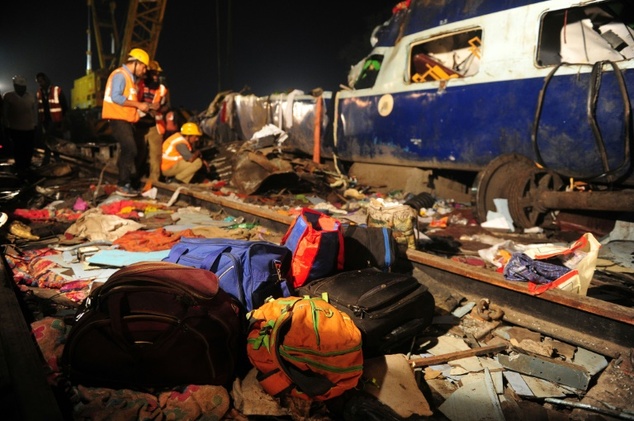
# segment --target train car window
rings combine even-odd
[[[602,60],[619,61],[634,58],[634,3],[630,0],[618,0],[596,3],[583,7],[575,7],[546,13],[542,18],[537,53],[537,64],[541,66],[550,66],[565,63],[576,63],[591,64]]]
[[[383,55],[373,54],[366,58],[360,70],[359,76],[354,83],[353,86],[356,89],[361,89],[373,87],[380,70],[383,58]]]
[[[479,71],[479,67],[481,55],[481,29],[472,29],[412,44],[410,54],[410,81],[414,83],[422,83],[437,80],[445,80],[473,76]]]

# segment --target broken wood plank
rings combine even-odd
[[[521,375],[521,376],[532,392],[535,398],[540,399],[547,398],[545,397],[564,398],[566,395],[566,391],[564,388],[546,380],[541,379],[534,377],[526,375]]]
[[[506,349],[508,345],[502,344],[498,345],[486,346],[462,351],[458,351],[446,354],[429,357],[426,357],[410,359],[410,363],[414,368],[427,366],[446,362],[467,357],[485,355],[491,353],[500,352]]]

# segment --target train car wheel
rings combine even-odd
[[[539,199],[541,191],[559,191],[564,185],[562,178],[557,174],[551,171],[534,168],[525,171],[514,180],[509,187],[509,211],[514,221],[519,227],[526,228],[538,226],[546,227],[551,226],[553,222],[548,209],[540,204]]]
[[[481,223],[486,221],[488,211],[497,211],[493,199],[500,198],[509,199],[510,191],[509,191],[512,181],[516,180],[518,175],[523,173],[528,170],[535,168],[535,164],[528,158],[522,155],[516,154],[510,154],[506,155],[502,155],[492,160],[478,175],[475,182],[475,203],[478,219]]]

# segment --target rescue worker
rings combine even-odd
[[[64,93],[60,87],[52,84],[50,78],[45,74],[41,72],[36,75],[36,81],[40,87],[36,94],[38,105],[38,119],[39,123],[38,138],[44,151],[44,155],[42,165],[48,164],[52,156],[59,157],[58,153],[53,153],[50,148],[49,143],[49,139],[63,136],[63,123],[67,110],[67,102]]]
[[[17,74],[13,79],[14,90],[4,94],[3,99],[3,107],[2,112],[3,122],[8,140],[11,146],[15,163],[15,168],[18,176],[25,178],[29,176],[31,169],[30,167],[35,145],[35,131],[37,124],[37,112],[36,99],[31,93],[27,92],[27,83],[25,78]]]
[[[136,135],[142,137],[142,141],[147,145],[149,169],[148,178],[150,182],[158,181],[161,174],[162,144],[164,140],[163,136],[166,130],[166,123],[163,115],[169,110],[169,92],[165,85],[160,82],[160,77],[162,69],[157,61],[151,61],[149,67],[146,78],[139,83],[139,91],[143,101],[150,103],[156,103],[160,107],[155,111],[151,111],[147,114],[140,111],[140,120],[136,123],[137,131]]]
[[[183,183],[188,184],[204,164],[207,168],[208,164],[202,160],[200,150],[193,150],[202,135],[200,127],[196,123],[188,122],[181,127],[180,131],[174,134],[164,141],[162,148],[162,155],[161,170],[163,175],[167,178],[173,178],[177,181]]]
[[[134,48],[130,52],[126,61],[122,66],[112,71],[106,83],[102,112],[102,119],[108,119],[112,134],[119,145],[117,194],[127,197],[133,197],[138,195],[142,173],[141,169],[145,163],[146,149],[143,142],[138,142],[134,134],[135,128],[134,124],[140,119],[139,111],[146,113],[158,109],[158,104],[144,102],[139,99],[137,81],[144,77],[150,62],[149,54],[141,48]]]

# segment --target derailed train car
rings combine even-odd
[[[482,220],[489,210],[494,210],[493,197],[508,198],[511,215],[517,225],[527,227],[540,224],[550,209],[573,209],[630,211],[634,210],[632,155],[632,105],[634,89],[634,5],[631,1],[505,0],[487,2],[463,0],[411,0],[375,32],[376,43],[353,80],[354,89],[338,91],[335,96],[334,149],[339,159],[351,162],[462,171],[478,173],[474,186],[478,214]],[[582,195],[566,191],[571,179],[586,182],[593,191]]]
[[[564,0],[504,0],[483,2],[475,0],[412,0],[399,3],[392,17],[373,32],[373,50],[350,71],[347,88],[317,97],[293,94],[260,98],[236,95],[233,104],[244,140],[268,122],[288,131],[287,146],[304,153],[337,158],[337,162],[358,165],[419,169],[465,175],[481,220],[495,207],[493,198],[506,198],[515,224],[523,228],[547,223],[553,209],[574,209],[625,212],[634,211],[634,169],[632,165],[632,105],[634,97],[634,3],[627,0],[578,1]],[[323,100],[323,111],[318,113],[316,103]]]

